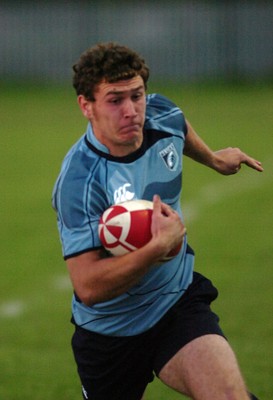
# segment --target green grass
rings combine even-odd
[[[80,398],[78,377],[70,348],[72,326],[69,322],[71,290],[61,252],[54,213],[50,206],[51,191],[65,153],[84,131],[86,123],[77,107],[74,94],[71,88],[21,86],[1,84],[0,88],[1,152],[2,171],[1,244],[0,318],[1,322],[0,361],[1,374],[0,385],[0,398],[11,400],[51,400],[55,398],[69,400]],[[265,171],[261,174],[243,167],[239,175],[224,177],[189,160],[185,160],[183,203],[185,207],[185,216],[191,245],[196,249],[196,269],[210,277],[219,289],[220,295],[214,307],[221,317],[222,325],[237,355],[248,385],[263,400],[272,398],[273,388],[272,340],[273,334],[272,305],[273,284],[272,259],[272,230],[273,218],[272,195],[273,160],[272,156],[273,98],[273,86],[230,86],[222,84],[217,86],[207,85],[188,87],[171,86],[160,87],[161,93],[172,97],[181,107],[198,132],[213,149],[229,146],[238,146],[263,162]],[[147,390],[146,400],[174,400],[182,397],[163,386],[157,379]]]

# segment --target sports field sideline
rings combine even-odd
[[[1,229],[1,265],[0,318],[1,322],[0,361],[1,374],[0,385],[0,399],[15,400],[74,400],[79,398],[79,383],[70,347],[70,339],[73,328],[69,322],[70,316],[71,287],[62,258],[55,218],[50,201],[52,188],[65,153],[84,131],[86,123],[77,107],[75,96],[71,88],[0,84],[0,88],[2,188]],[[226,177],[186,159],[183,180],[183,206],[190,244],[196,250],[196,269],[211,278],[221,292],[214,308],[221,316],[222,326],[236,353],[250,389],[262,400],[273,399],[273,365],[272,348],[273,326],[272,312],[273,284],[272,226],[273,222],[272,190],[273,176],[273,89],[272,85],[214,85],[188,86],[153,84],[149,91],[157,90],[173,99],[182,109],[197,131],[213,149],[230,146],[239,147],[263,163],[265,171],[261,174],[243,167],[239,175]],[[146,400],[173,400],[183,398],[156,381],[148,387]]]

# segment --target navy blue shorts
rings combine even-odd
[[[158,375],[163,366],[185,345],[194,339],[207,334],[216,334],[224,336],[219,324],[219,318],[210,308],[211,302],[217,298],[218,292],[209,280],[198,273],[194,273],[193,282],[180,299],[153,328],[139,335],[127,337],[115,337],[100,335],[76,326],[72,341],[72,347],[83,389],[83,398],[90,400],[140,400],[148,383],[153,380],[154,374]]]

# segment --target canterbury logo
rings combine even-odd
[[[135,193],[133,192],[131,192],[127,189],[132,185],[128,183],[125,183],[125,184],[114,191],[114,204],[118,204],[125,201],[129,201],[133,199],[135,195]]]

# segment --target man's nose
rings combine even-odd
[[[133,117],[137,115],[136,108],[134,102],[132,100],[128,100],[124,105],[124,115],[126,118],[131,117]]]

